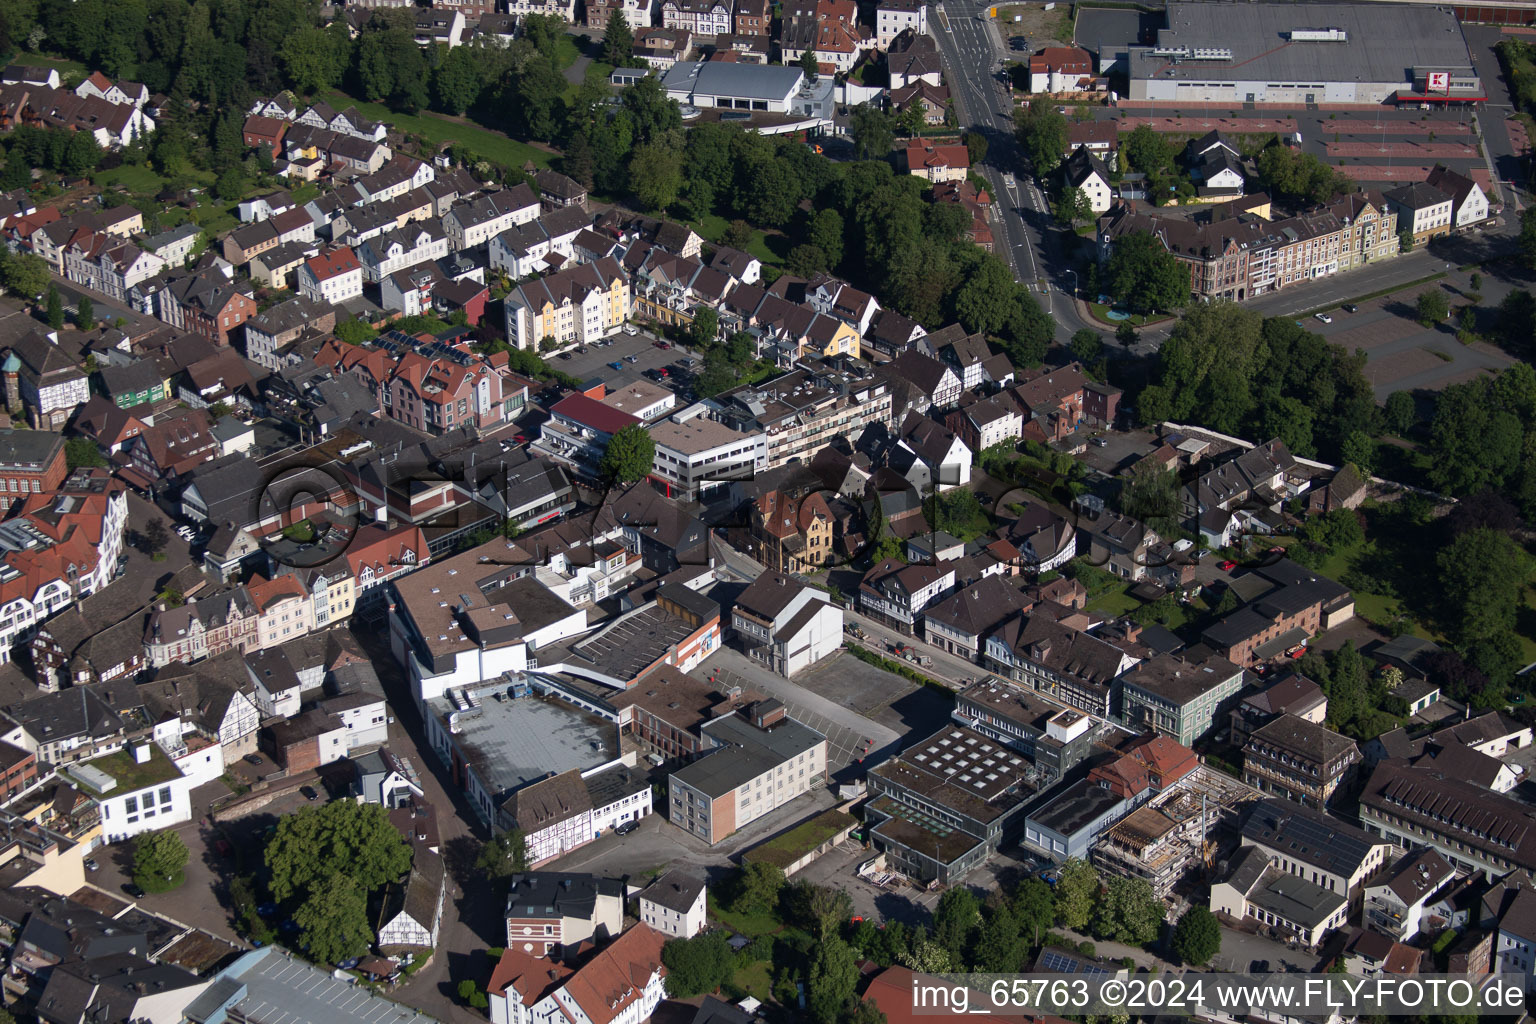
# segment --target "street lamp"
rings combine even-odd
[[[1078,292],[1077,276],[1075,270],[1068,269],[1064,271],[1071,275],[1073,280],[1073,290],[1072,294],[1075,300]]]

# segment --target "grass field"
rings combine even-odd
[[[502,133],[468,123],[449,119],[445,116],[425,111],[414,115],[393,112],[383,105],[358,101],[338,90],[322,94],[321,99],[339,109],[354,105],[366,117],[382,122],[404,133],[416,135],[434,144],[462,143],[484,159],[512,168],[520,168],[530,160],[540,167],[549,167],[554,155],[529,144],[514,140]]]
[[[765,265],[780,266],[783,262],[783,258],[769,243],[770,233],[755,228],[744,250],[757,258]],[[717,244],[728,228],[730,222],[722,216],[712,214],[700,220],[687,220],[683,221],[707,241]],[[784,236],[776,232],[772,236],[782,241]]]
[[[84,63],[66,59],[47,57],[31,53],[19,52],[14,54],[9,63],[27,66],[40,66],[58,70],[62,79],[68,80],[72,75],[81,80],[89,73]]]
[[[719,903],[714,894],[707,894],[707,903],[709,917],[720,922],[734,931],[751,939],[760,935],[774,934],[785,930],[783,925],[769,913],[741,914],[725,910]]]
[[[133,194],[155,193],[165,187],[165,181],[154,171],[146,166],[125,165],[107,171],[99,172],[92,175],[92,182],[101,188],[118,188]]]
[[[772,978],[772,968],[770,963],[759,961],[737,968],[732,978],[731,984],[745,995],[750,995],[765,1004],[771,1002]]]

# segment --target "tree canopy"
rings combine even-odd
[[[1180,918],[1175,927],[1172,938],[1173,951],[1183,963],[1193,966],[1205,966],[1221,949],[1221,929],[1215,916],[1204,904],[1194,903]]]
[[[641,480],[653,470],[655,455],[655,442],[642,425],[634,424],[621,429],[610,439],[601,461],[599,470],[603,478],[612,483],[626,483]]]
[[[1040,97],[1015,110],[1015,133],[1018,141],[1036,174],[1043,177],[1052,173],[1060,166],[1067,143],[1067,122],[1065,117],[1056,110],[1053,101],[1048,97]]]
[[[1190,269],[1178,260],[1150,233],[1137,231],[1125,234],[1115,239],[1103,273],[1105,288],[1118,305],[1142,312],[1178,310],[1188,304],[1190,296]]]
[[[183,871],[190,853],[178,833],[169,828],[142,834],[135,839],[133,849],[133,877],[136,884],[150,892],[163,892],[182,884]]]
[[[281,818],[265,850],[265,860],[272,877],[268,886],[276,899],[283,901],[304,895],[334,875],[343,874],[354,880],[365,894],[401,877],[411,866],[411,851],[379,805],[335,800],[318,806],[308,806]]]
[[[1350,353],[1282,316],[1269,319],[1230,303],[1196,304],[1179,320],[1158,353],[1152,384],[1142,391],[1137,406],[1143,422],[1191,422],[1237,436],[1280,437],[1296,455],[1338,462],[1344,441],[1354,430],[1372,431],[1377,412],[1372,388],[1364,375],[1365,353]]]

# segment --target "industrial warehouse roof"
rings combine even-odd
[[[1259,81],[1321,85],[1335,81],[1412,83],[1412,69],[1472,69],[1471,57],[1453,10],[1449,6],[1362,4],[1317,4],[1173,2],[1167,5],[1168,27],[1158,33],[1157,48],[1137,47],[1131,51],[1132,77],[1198,81]],[[1184,60],[1174,65],[1155,49],[1181,46],[1193,49],[1229,49],[1232,55],[1226,60]],[[1340,29],[1344,39],[1292,40],[1292,31]]]

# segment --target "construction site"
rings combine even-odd
[[[1201,764],[1194,771],[1105,831],[1091,850],[1091,863],[1108,874],[1146,879],[1159,897],[1167,898],[1193,870],[1211,868],[1218,846],[1218,839],[1223,830],[1235,832],[1245,805],[1261,798],[1263,794],[1226,774]]]

